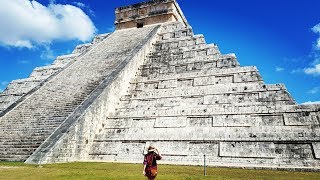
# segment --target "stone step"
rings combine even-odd
[[[93,44],[97,44],[101,42],[111,35],[111,33],[106,33],[104,34],[100,34],[95,36],[92,42]]]
[[[164,41],[158,41],[152,45],[155,51],[165,51],[173,49],[186,48],[200,48],[206,45],[205,39],[204,39],[203,35],[194,35],[196,36],[189,37],[185,37],[173,39],[171,39]]]
[[[183,37],[171,39],[163,40],[157,40],[153,45],[157,46],[161,44],[171,43],[175,43],[179,42],[178,43],[182,41],[193,41],[195,40],[199,42],[200,45],[202,42],[205,43],[204,36],[202,34],[198,34],[196,35]],[[181,46],[181,44],[180,44],[177,46]],[[194,43],[190,43],[191,46],[191,44],[192,44]],[[185,44],[189,44],[189,43],[188,43]]]
[[[199,108],[198,106],[209,105],[232,106],[236,107],[240,107],[245,106],[249,104],[253,106],[261,106],[276,107],[284,105],[294,105],[295,103],[290,100],[274,100],[264,101],[259,98],[259,94],[242,94],[234,96],[230,95],[230,96],[225,95],[210,97],[212,96],[186,97],[162,98],[156,99],[144,100],[140,99],[136,100],[132,100],[116,109],[120,111],[133,110],[137,110],[142,109],[149,110],[164,109],[173,107],[190,108],[192,107]]]
[[[53,63],[53,65],[61,65],[65,67],[68,64],[76,60],[81,54],[82,53],[75,53],[71,54],[65,55],[60,56],[59,55]]]
[[[319,118],[320,112],[313,112],[304,111],[306,112],[294,113],[283,113],[245,114],[241,115],[233,114],[208,115],[204,116],[161,116],[155,116],[151,118],[148,117],[132,118],[109,117],[104,123],[103,126],[106,130],[108,128],[110,129],[138,127],[157,127],[157,124],[162,123],[166,124],[170,127],[180,126],[181,125],[187,127],[248,127],[257,126],[255,127],[264,126],[319,126],[320,124]]]
[[[146,83],[150,83],[154,82],[170,80],[183,79],[207,77],[214,76],[221,77],[229,75],[234,75],[232,76],[239,75],[254,74],[258,74],[260,75],[256,67],[254,66],[246,66],[242,67],[238,67],[225,69],[207,69],[203,71],[197,72],[191,72],[179,74],[173,74],[175,73],[167,74],[159,74],[158,76],[154,77],[148,77],[138,76],[135,80],[131,82],[131,84]]]
[[[189,58],[193,58],[197,56],[205,56],[209,55],[220,54],[220,52],[218,48],[215,44],[202,44],[200,45],[188,47],[182,47],[171,49],[167,49],[159,51],[155,51],[151,52],[147,55],[147,58],[154,58],[165,57],[173,55],[177,55],[181,54],[182,55],[182,59]]]
[[[271,84],[271,85],[254,82],[242,83],[237,83],[219,84],[199,86],[192,86],[192,80],[190,81],[179,84],[181,86],[177,86],[177,88],[167,89],[146,89],[143,91],[136,91],[132,95],[132,99],[154,99],[174,97],[183,97],[202,96],[227,94],[250,93],[254,93],[270,91],[286,91],[285,85],[281,84]]]
[[[140,68],[141,69],[144,67],[148,68],[159,69],[159,66],[165,68],[169,69],[173,67],[170,66],[181,66],[185,65],[186,66],[190,64],[200,65],[207,69],[209,68],[213,68],[220,67],[221,63],[230,61],[233,62],[239,66],[239,64],[237,61],[236,57],[232,54],[228,54],[224,55],[220,54],[216,54],[204,56],[198,56],[187,58],[182,58],[182,54],[177,54],[179,55],[167,55],[169,56],[164,55],[160,57],[160,56],[156,58],[148,58],[145,65]]]
[[[178,22],[169,22],[162,26],[162,32],[174,32],[178,30],[181,30],[186,28],[185,26]],[[192,27],[187,27],[190,28]]]
[[[279,126],[247,127],[198,127],[187,128],[189,127],[181,128],[184,126],[178,124],[179,127],[173,127],[169,128],[165,125],[162,127],[160,126],[156,128],[140,128],[142,127],[123,129],[107,129],[95,136],[95,141],[177,141],[181,140],[196,141],[245,141],[249,142],[254,141],[261,141],[294,142],[316,142],[320,137],[320,127],[315,125],[312,129],[307,126]]]
[[[220,103],[212,104],[204,104],[206,105],[198,104],[183,104],[179,106],[168,106],[162,107],[152,106],[145,106],[127,107],[117,108],[117,112],[119,116],[131,114],[137,114],[141,115],[145,114],[150,115],[154,114],[156,116],[162,114],[153,113],[159,111],[165,112],[165,116],[175,116],[182,112],[184,115],[210,115],[206,111],[213,110],[220,112],[226,112],[226,110],[232,110],[232,114],[240,113],[238,114],[245,113],[242,111],[246,110],[245,114],[255,113],[253,110],[260,110],[256,112],[264,113],[275,110],[281,106],[292,105],[285,101],[280,101],[278,102],[257,102],[247,103],[219,104]],[[187,112],[189,113],[184,113],[184,109],[192,110]],[[171,109],[175,109],[177,111],[171,111]]]
[[[144,91],[154,89],[168,89],[182,87],[193,87],[213,85],[226,84],[230,84],[230,85],[234,84],[249,83],[263,83],[263,82],[260,75],[256,72],[247,72],[249,73],[229,74],[213,76],[198,76],[189,77],[184,74],[180,75],[181,74],[174,74],[171,76],[176,77],[182,76],[182,78],[163,80],[159,80],[149,79],[148,81],[140,82],[137,79],[136,82],[130,83],[135,87],[131,89],[138,91]],[[200,75],[200,72],[196,73]],[[188,73],[191,74],[193,73]]]
[[[165,32],[165,31],[161,33],[158,33],[159,39],[166,40],[176,38],[178,38],[190,36],[192,37],[194,35],[191,27],[185,27],[187,28],[178,29],[174,31]]]
[[[87,52],[91,49],[93,44],[91,43],[87,43],[85,44],[81,44],[76,46],[72,53],[83,53]]]
[[[168,74],[181,73],[185,73],[194,72],[194,73],[207,70],[216,69],[225,69],[239,67],[239,63],[234,59],[230,59],[226,58],[228,59],[220,59],[216,61],[206,62],[198,62],[182,64],[174,63],[177,65],[170,65],[150,66],[142,66],[141,69],[140,74],[139,72],[138,76],[147,77],[155,77],[159,74]]]
[[[119,111],[108,117],[121,118],[126,118],[130,117],[135,118],[143,118],[147,117],[151,118],[156,117],[162,117],[183,116],[206,116],[226,114],[231,115],[237,114],[240,115],[257,114],[284,113],[303,113],[314,112],[319,111],[319,109],[310,107],[306,108],[296,105],[285,105],[273,107],[271,106],[254,106],[246,105],[237,107],[229,105],[230,106],[224,105],[203,105],[202,108],[191,108],[189,107],[185,108],[175,107],[163,109],[151,110],[142,110],[144,109],[138,110],[127,111],[123,112]]]
[[[290,118],[289,119],[287,114],[269,114],[257,115],[253,114],[245,115],[221,115],[199,116],[177,116],[145,118],[110,118],[106,119],[103,123],[103,129],[123,129],[143,127],[144,128],[157,128],[166,126],[167,128],[188,127],[188,128],[195,127],[250,127],[271,126],[269,127],[278,126],[285,126],[287,122],[291,122],[290,126],[301,126],[320,125],[320,123],[316,121],[316,115],[313,111],[310,116],[304,116],[305,120],[304,124],[300,123],[294,125],[294,119]]]
[[[47,77],[44,79],[46,79],[52,75],[53,75],[63,68],[65,66],[58,64],[60,65],[52,65],[41,67],[35,68],[31,74],[30,77]]]

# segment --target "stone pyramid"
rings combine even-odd
[[[77,46],[72,54],[60,57],[51,65],[34,69],[29,78],[13,81],[0,96],[0,161],[23,161],[36,164],[79,161],[102,161],[140,163],[147,146],[154,145],[163,153],[163,163],[193,165],[201,165],[205,155],[207,163],[212,166],[320,170],[320,105],[297,105],[282,83],[269,85],[264,83],[256,67],[252,66],[241,67],[234,54],[221,54],[216,44],[206,44],[203,35],[195,35],[175,0],[153,0],[116,9],[116,32],[97,36],[91,43]]]

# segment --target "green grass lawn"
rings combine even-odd
[[[28,165],[16,162],[0,162],[0,179],[56,179],[131,179],[146,179],[142,174],[142,164],[129,164],[107,163],[76,163],[54,164],[38,166],[34,165]],[[181,166],[159,165],[159,174],[157,178],[158,180],[183,179],[189,180],[196,179],[263,179],[309,179],[320,179],[320,172],[293,172],[285,171],[263,170],[231,169],[233,168],[217,168],[207,167],[207,177],[203,177],[203,167],[195,166]]]

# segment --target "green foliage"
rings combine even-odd
[[[142,174],[142,164],[131,164],[109,163],[87,163],[83,162],[59,164],[41,165],[27,165],[20,162],[0,162],[0,179],[31,179],[35,180],[40,179],[104,179],[146,179]],[[159,174],[156,180],[175,180],[183,179],[187,180],[210,179],[273,179],[277,180],[280,179],[320,179],[320,172],[293,172],[285,171],[263,170],[234,169],[232,168],[219,168],[207,167],[207,177],[203,177],[203,167],[197,166],[183,166],[159,165]]]

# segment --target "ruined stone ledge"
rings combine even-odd
[[[293,105],[279,106],[274,109],[270,109],[270,107],[266,106],[254,106],[232,107],[233,106],[227,107],[223,107],[215,105],[209,105],[198,109],[190,108],[186,108],[182,109],[181,107],[176,108],[153,110],[130,111],[128,112],[119,112],[115,115],[108,117],[111,118],[130,118],[128,117],[137,118],[150,118],[161,117],[184,116],[199,116],[222,115],[235,115],[266,114],[288,113],[303,112],[318,112],[320,107],[320,106],[311,106],[307,108],[302,107],[298,105]]]
[[[153,45],[155,46],[159,46],[165,44],[180,43],[178,42],[185,41],[192,41],[196,42],[197,39],[201,39],[204,44],[205,42],[205,40],[203,35],[201,34],[195,34],[197,35],[183,37],[170,39],[164,40],[160,40],[156,41]]]
[[[310,127],[304,127],[278,126],[270,127],[266,126],[264,127],[204,127],[198,128],[194,127],[190,128],[185,127],[167,128],[131,128],[119,130],[115,129],[106,130],[102,133],[96,135],[95,140],[106,141],[111,140],[115,141],[119,140],[150,141],[177,141],[181,140],[196,141],[220,141],[235,142],[239,141],[254,142],[275,142],[273,141],[282,142],[288,142],[292,143],[297,142],[302,142],[306,143],[317,142],[320,135],[320,126],[314,126],[312,130]],[[177,131],[181,131],[181,133],[176,133]]]
[[[137,93],[133,95],[132,99],[145,99],[173,97],[181,97],[188,96],[186,97],[195,96],[212,95],[219,94],[223,94],[246,93],[258,92],[271,91],[275,91],[286,90],[285,86],[282,84],[276,84],[268,85],[260,83],[252,82],[248,83],[235,83],[221,84],[201,86],[188,86],[188,88],[183,87],[179,87],[172,89],[149,89],[151,90],[146,89],[146,90],[141,92],[137,90]]]
[[[209,69],[205,71],[197,72],[188,72],[181,74],[160,74],[155,77],[146,77],[138,76],[136,80],[131,82],[132,84],[141,83],[148,83],[158,81],[172,80],[186,78],[205,77],[211,76],[232,75],[240,73],[252,72],[256,72],[258,71],[256,67],[254,66],[245,66],[243,67],[239,67],[223,69]]]
[[[188,36],[194,36],[193,31],[191,26],[186,26],[188,27],[180,26],[182,27],[173,30],[163,31],[158,33],[158,35],[160,38],[160,40],[162,36],[166,36],[170,34],[173,35],[172,37],[169,37],[162,40],[168,40],[170,38],[180,38],[184,36],[179,36],[179,37],[173,36],[175,35],[181,35],[181,33],[188,33],[183,37]]]

